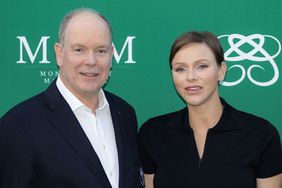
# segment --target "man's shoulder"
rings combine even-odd
[[[17,104],[9,110],[6,114],[15,115],[26,114],[35,113],[39,111],[39,108],[42,108],[44,101],[43,93],[39,93]]]
[[[118,105],[120,107],[134,108],[126,101],[126,100],[121,97],[116,95],[117,94],[114,94],[111,92],[104,90],[103,90],[105,94],[106,98],[111,106],[111,104]]]

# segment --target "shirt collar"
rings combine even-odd
[[[87,109],[91,111],[88,107],[83,104],[65,85],[60,78],[60,76],[59,75],[56,81],[56,84],[58,88],[59,91],[62,95],[69,105],[71,107],[72,111],[75,111],[77,109],[82,107]],[[98,108],[95,110],[102,110],[109,106],[109,104],[106,98],[103,90],[101,89],[100,88],[98,99]]]
[[[237,130],[243,128],[244,123],[241,122],[240,115],[241,112],[237,110],[231,106],[222,98],[221,97],[221,102],[224,107],[222,115],[219,121],[211,130],[218,131],[228,131]]]
[[[105,96],[105,94],[103,90],[104,89],[100,89],[99,94],[98,106],[97,110],[104,110],[104,109],[109,107],[109,104]]]

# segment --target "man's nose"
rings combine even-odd
[[[96,60],[95,53],[93,52],[89,52],[88,55],[87,59],[87,63],[90,65],[96,65]]]

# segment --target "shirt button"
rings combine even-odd
[[[106,149],[106,146],[104,145],[101,146],[103,147],[101,148]]]
[[[109,172],[109,176],[112,177],[113,175],[113,173],[111,172]]]

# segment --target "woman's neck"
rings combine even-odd
[[[223,107],[219,98],[217,99],[212,101],[206,102],[206,103],[199,106],[188,106],[189,111],[188,109],[189,122],[191,127],[194,131],[201,130],[206,130],[215,126],[220,119],[223,111]]]

